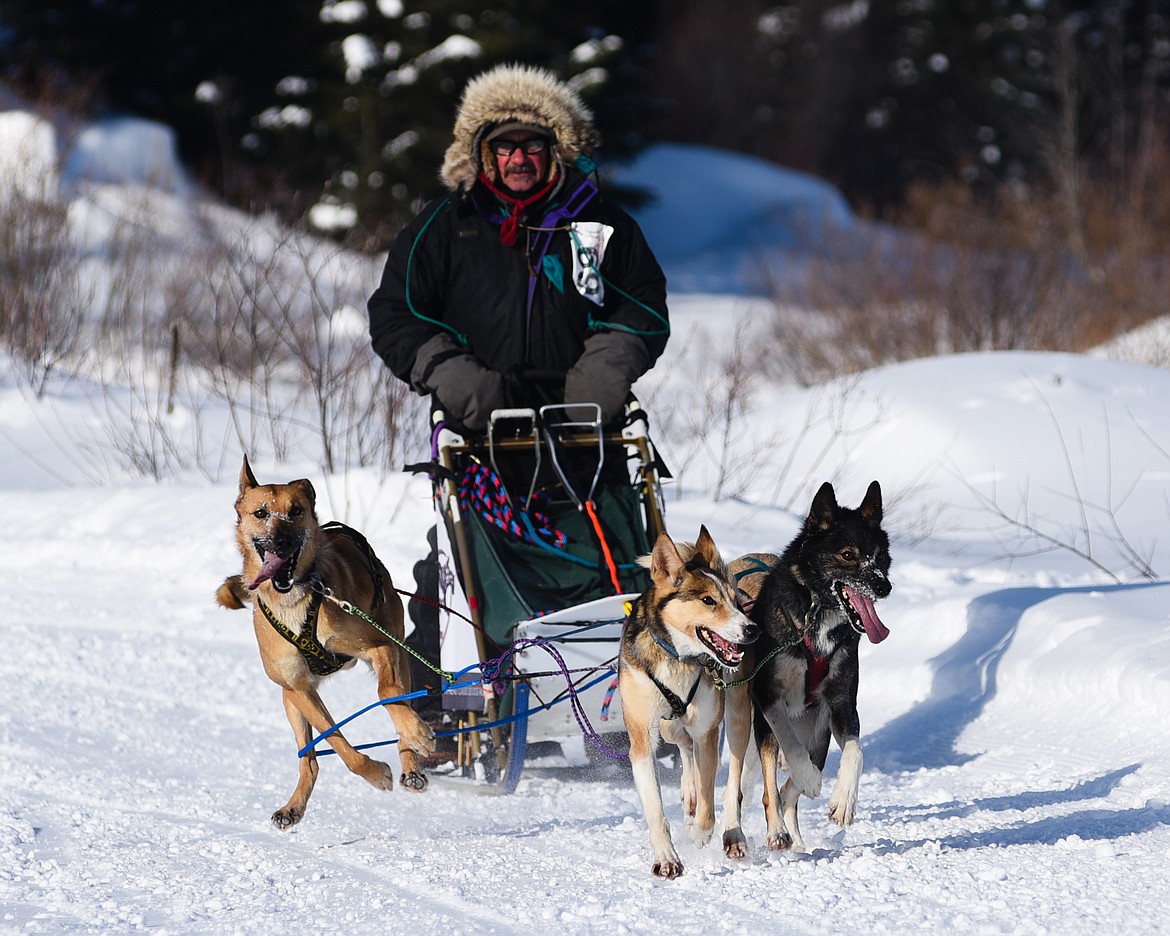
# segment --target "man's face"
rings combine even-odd
[[[497,164],[498,176],[504,187],[515,194],[527,193],[541,186],[546,178],[549,166],[551,142],[547,136],[536,134],[529,130],[513,130],[492,140],[489,144]]]

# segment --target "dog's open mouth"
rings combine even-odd
[[[257,576],[248,586],[248,590],[254,590],[266,581],[271,580],[274,589],[281,593],[287,593],[293,586],[293,579],[300,552],[299,548],[295,549],[289,555],[285,556],[266,548],[261,543],[256,543],[256,548],[262,559],[262,566]]]
[[[712,630],[704,627],[698,627],[695,632],[698,638],[713,654],[720,663],[726,667],[733,668],[739,665],[743,658],[743,652],[738,645],[725,639]]]
[[[877,616],[873,600],[867,596],[859,593],[843,583],[837,583],[838,592],[851,624],[858,634],[864,633],[872,643],[877,644],[887,638],[890,632]]]

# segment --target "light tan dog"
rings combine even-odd
[[[719,756],[719,734],[724,712],[723,693],[716,688],[712,673],[731,673],[743,658],[743,646],[753,641],[759,629],[738,610],[729,572],[704,526],[695,545],[675,544],[665,532],[658,537],[650,557],[651,587],[636,600],[623,631],[619,660],[620,687],[623,716],[630,739],[630,758],[636,785],[648,826],[653,853],[652,874],[673,879],[684,871],[672,842],[669,825],[664,813],[655,757],[659,737],[678,746],[682,764],[681,795],[688,836],[700,848],[709,842],[714,828],[714,788]]]
[[[252,606],[254,627],[265,672],[281,688],[285,710],[300,749],[336,724],[315,689],[320,679],[361,659],[370,664],[377,678],[378,699],[396,698],[410,692],[410,677],[405,654],[400,645],[404,631],[402,606],[388,573],[360,533],[338,524],[319,525],[315,513],[315,490],[308,480],[259,485],[245,456],[239,477],[236,536],[243,559],[243,574],[228,577],[215,593],[219,604],[232,610]],[[417,758],[434,750],[434,734],[405,701],[386,705],[398,733],[403,787],[421,792],[428,785]],[[326,739],[349,769],[379,789],[393,789],[393,769],[355,749],[338,731]],[[302,819],[319,771],[315,752],[300,758],[299,780],[288,802],[271,816],[279,829],[290,828]],[[339,606],[332,597],[351,604],[375,622],[376,626]]]

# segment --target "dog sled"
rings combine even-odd
[[[622,631],[629,605],[648,585],[648,572],[637,563],[664,528],[660,479],[665,474],[648,433],[648,418],[636,401],[629,402],[622,428],[606,431],[597,406],[583,408],[593,417],[580,420],[581,406],[495,411],[484,436],[469,439],[448,426],[441,412],[434,413],[430,473],[437,520],[431,555],[432,598],[418,597],[409,604],[417,631],[408,642],[432,659],[412,662],[414,688],[428,687],[428,717],[445,748],[427,773],[495,792],[514,791],[527,759],[622,757],[627,745],[615,670]]]

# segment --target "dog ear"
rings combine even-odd
[[[291,483],[291,486],[296,487],[309,502],[311,508],[315,510],[315,503],[316,497],[315,490],[311,482],[307,479],[301,479]]]
[[[722,561],[716,545],[705,525],[701,525],[699,536],[695,544],[695,554],[702,559],[708,568],[715,570],[719,567]]]
[[[657,583],[677,586],[681,581],[685,569],[685,565],[673,541],[667,533],[663,532],[659,536],[653,548],[650,569],[653,580]]]
[[[243,458],[243,461],[239,478],[239,492],[241,496],[250,489],[258,486],[258,483],[252,471],[246,453]]]
[[[878,481],[874,479],[871,483],[859,508],[861,515],[871,523],[875,525],[881,524],[883,513],[881,489]]]
[[[831,482],[826,481],[821,486],[814,498],[808,518],[809,524],[826,530],[834,521],[839,508]]]

